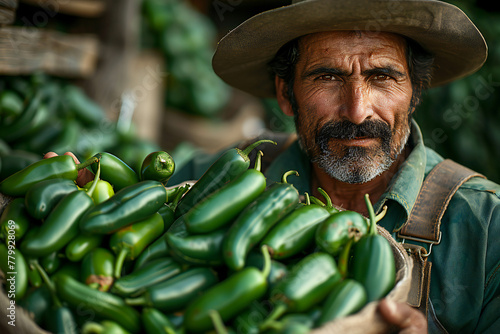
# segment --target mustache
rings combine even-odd
[[[390,140],[392,133],[389,125],[380,120],[366,121],[360,124],[355,124],[347,120],[335,122],[331,121],[324,124],[321,128],[317,130],[316,141],[323,149],[329,139],[345,139],[350,140],[361,137],[370,138],[381,138],[383,141]]]

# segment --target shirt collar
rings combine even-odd
[[[396,202],[403,208],[408,218],[413,207],[419,192],[426,173],[426,150],[420,129],[416,122],[412,118],[411,127],[411,131],[409,143],[412,148],[411,152],[391,181],[386,191],[381,197],[375,205],[374,208],[378,213],[385,203],[389,200]]]

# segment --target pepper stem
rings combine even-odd
[[[317,189],[320,194],[324,197],[326,201],[326,205],[328,208],[332,208],[333,206],[333,204],[330,197],[327,192],[323,189],[319,187]]]
[[[350,251],[351,247],[354,242],[354,238],[350,238],[343,248],[339,256],[338,263],[338,268],[342,278],[346,278],[348,270],[348,266]]]
[[[288,307],[285,303],[278,303],[268,317],[263,321],[259,327],[259,330],[262,331],[271,328],[276,325],[276,320],[280,317],[287,311]]]
[[[263,153],[260,149],[259,151],[256,158],[254,169],[258,171],[261,171],[262,163],[262,159]]]
[[[83,169],[99,161],[100,161],[100,155],[98,158],[96,155],[81,163],[76,165],[76,168],[78,171]]]
[[[262,271],[262,275],[267,278],[269,276],[271,269],[271,259],[269,251],[269,247],[266,245],[262,245],[261,247],[261,251],[263,255],[264,259],[264,263]]]
[[[45,283],[46,283],[50,293],[55,306],[57,307],[61,307],[62,305],[58,297],[57,296],[55,284],[42,267],[37,260],[33,260],[31,263],[39,273]]]
[[[305,199],[305,203],[306,205],[310,205],[311,203],[310,197],[308,193],[306,192],[304,193]]]
[[[320,206],[325,207],[325,205],[322,201],[317,198],[313,196],[309,196],[309,197],[312,202],[313,203]]]
[[[365,198],[364,196],[366,207],[367,207],[370,221],[370,226],[368,234],[370,235],[374,235],[377,234],[376,225],[376,219],[373,207],[370,201],[369,196],[368,194],[365,194]]]
[[[218,311],[212,309],[208,312],[214,326],[214,328],[217,334],[228,334],[228,332]]]
[[[294,175],[299,176],[299,173],[298,172],[294,170],[290,170],[290,171],[284,173],[282,177],[282,183],[287,183],[287,177],[292,174],[296,174]]]
[[[127,248],[122,248],[118,254],[118,255],[116,258],[114,273],[115,278],[117,278],[117,279],[121,277],[121,273],[123,266],[125,260],[127,255],[128,255],[129,251]]]
[[[101,170],[100,159],[98,162],[98,168],[91,186],[86,193],[91,197],[92,197],[93,193],[95,190],[97,186],[98,181],[99,181]]]
[[[274,141],[270,140],[260,140],[256,142],[252,144],[251,144],[244,149],[242,150],[240,150],[240,154],[246,157],[251,153],[251,151],[259,145],[266,142],[268,143],[272,143],[272,144],[276,145],[278,144]]]

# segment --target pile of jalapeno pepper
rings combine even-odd
[[[40,159],[40,152],[55,152],[59,155],[71,150],[77,157],[86,158],[97,152],[106,151],[117,155],[135,170],[138,171],[145,156],[152,151],[159,151],[160,147],[152,141],[140,138],[135,132],[134,128],[123,121],[118,122],[108,118],[103,108],[94,101],[79,87],[70,83],[65,79],[54,77],[41,73],[22,76],[4,76],[0,78],[0,181]]]
[[[41,328],[57,333],[198,333],[206,332],[281,333],[291,329],[307,332],[328,322],[357,312],[369,302],[383,298],[395,285],[395,265],[389,241],[377,234],[376,223],[383,215],[375,216],[369,198],[365,198],[369,213],[369,220],[352,211],[338,211],[323,190],[324,201],[308,195],[300,196],[289,179],[300,176],[294,171],[285,172],[280,183],[267,180],[261,171],[261,151],[257,155],[254,166],[250,167],[249,153],[267,140],[260,140],[243,150],[229,149],[211,165],[195,184],[165,187],[176,166],[168,152],[153,152],[145,158],[138,173],[118,157],[108,152],[101,152],[76,165],[70,156],[61,156],[38,161],[0,182],[0,193],[12,198],[0,217],[0,268],[8,279],[15,279],[15,293],[9,297],[26,310]],[[94,171],[94,180],[81,188],[76,183],[77,172],[84,168]]]

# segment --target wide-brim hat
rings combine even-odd
[[[260,97],[275,97],[274,79],[268,68],[268,63],[282,46],[295,38],[315,32],[342,30],[361,30],[391,32],[411,38],[435,56],[435,67],[431,87],[442,85],[466,76],[478,70],[484,63],[487,57],[487,45],[481,33],[463,11],[454,5],[436,0],[295,0],[292,4],[263,12],[250,18],[231,31],[218,43],[212,62],[215,73],[231,86]]]

